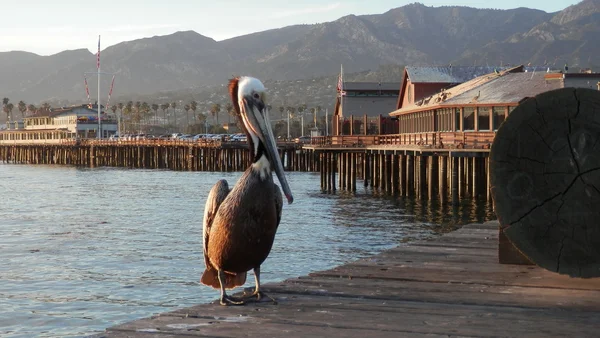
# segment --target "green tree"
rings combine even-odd
[[[47,110],[51,110],[51,106],[48,102],[44,102],[42,105],[42,109]]]
[[[170,103],[170,106],[173,110],[173,117],[174,121],[173,125],[176,126],[177,124],[176,109],[177,105],[178,104],[174,101]]]
[[[164,103],[160,105],[160,108],[163,112],[163,124],[164,126],[167,120],[167,115],[166,113],[169,107],[169,105],[168,103]]]
[[[194,100],[193,99],[190,103],[190,109],[192,110],[194,117],[194,121],[196,118],[197,102]]]
[[[141,107],[140,106],[141,110],[142,117],[146,124],[148,122],[151,109],[150,105],[146,102],[142,102]]]
[[[159,105],[155,103],[154,102],[151,106],[151,108],[154,112],[154,123],[152,124],[156,125],[158,120],[158,113]]]
[[[14,109],[14,105],[10,102],[8,103],[7,103],[5,107],[5,111],[7,112],[7,119],[10,121],[12,121],[12,110]]]
[[[35,113],[36,109],[35,105],[31,104],[30,103],[27,107],[28,110],[30,115]]]
[[[24,118],[25,114],[25,111],[27,111],[27,106],[25,102],[21,100],[21,101],[18,102],[18,109],[21,114],[21,118]]]
[[[191,108],[189,104],[185,104],[187,105],[184,105],[184,109],[186,113],[186,128],[190,129],[189,128],[189,111]]]
[[[133,129],[132,123],[133,119],[133,103],[132,101],[128,101],[123,109],[123,116],[128,118],[127,119],[128,121],[125,129],[131,132]]]
[[[9,122],[10,122],[10,113],[7,108],[7,106],[9,102],[9,98],[3,98],[3,110],[6,114],[7,116],[6,121]]]
[[[214,118],[215,118],[217,126],[219,124],[218,120],[218,116],[221,110],[221,105],[218,103],[214,103],[211,107],[210,112],[213,117]]]
[[[228,102],[225,106],[225,111],[228,115],[228,123],[231,123],[231,117],[234,117],[234,121],[238,120],[237,119],[236,113],[234,109],[232,104]]]

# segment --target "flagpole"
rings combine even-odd
[[[100,34],[98,40],[97,63],[97,72],[84,72],[84,81],[86,89],[86,93],[88,97],[89,102],[89,90],[87,86],[86,74],[95,75],[99,78],[97,79],[98,83],[98,87],[97,110],[97,120],[98,118],[97,127],[97,139],[101,139],[102,137],[101,107],[101,74],[113,75],[113,82],[111,83],[111,87],[109,91],[109,98],[106,103],[108,104],[114,83],[114,75],[117,73],[107,73],[101,71],[100,60]],[[91,108],[93,112],[93,108]],[[91,107],[91,101],[90,104]]]
[[[102,138],[101,121],[101,90],[100,83],[101,79],[100,78],[101,75],[100,70],[101,72],[100,63],[100,36],[99,34],[98,45],[97,57],[97,61],[98,93],[97,105],[98,123],[98,129],[97,138],[100,139]]]

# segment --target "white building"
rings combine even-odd
[[[23,118],[23,120],[7,123],[7,130],[0,131],[0,143],[18,144],[47,143],[59,143],[65,140],[92,138],[97,138],[99,125],[102,138],[106,138],[116,133],[117,129],[117,121],[103,111],[101,115],[101,123],[98,124],[97,105],[84,105],[65,107],[50,110],[38,109],[33,115]]]

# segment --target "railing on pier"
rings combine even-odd
[[[421,133],[410,133],[379,135],[350,135],[328,136],[313,137],[310,145],[326,147],[355,147],[379,145],[411,145],[436,148],[457,148],[476,149],[489,148],[495,136],[495,132],[425,132]]]

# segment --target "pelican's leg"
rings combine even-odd
[[[220,284],[221,291],[220,302],[221,305],[243,305],[246,303],[242,300],[240,300],[230,296],[226,294],[225,287],[224,288],[225,276],[225,272],[221,270],[218,271],[218,276]]]
[[[245,297],[246,299],[248,298],[255,297],[256,295],[256,300],[259,301],[264,297],[269,299],[275,304],[277,304],[277,301],[273,298],[269,296],[265,293],[261,291],[260,290],[260,266],[255,268],[254,267],[255,282],[256,284],[255,291],[251,294]]]

